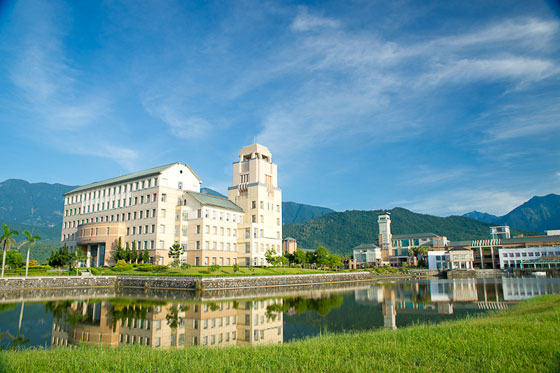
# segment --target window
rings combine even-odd
[[[181,190],[183,189],[183,184],[180,180],[178,183],[178,189]]]
[[[165,233],[165,225],[161,224],[160,227],[159,232],[161,233]]]
[[[166,202],[166,195],[167,194],[163,193],[161,195],[161,202]]]
[[[161,209],[160,212],[160,218],[165,218],[166,216],[166,211],[165,209]]]
[[[252,209],[255,209],[256,207],[256,201],[252,201]]]
[[[252,223],[257,223],[257,219],[256,215],[252,215]]]
[[[163,249],[164,247],[164,242],[165,241],[161,240],[159,242],[159,249]]]
[[[196,233],[199,234],[200,234],[201,228],[200,224],[199,226],[198,224],[196,227]]]

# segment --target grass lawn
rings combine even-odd
[[[127,346],[118,348],[96,347],[42,349],[4,352],[0,353],[0,371],[73,372],[179,372],[239,371],[248,372],[268,371],[274,372],[314,371],[321,372],[373,372],[377,371],[466,372],[498,371],[505,372],[560,372],[560,295],[532,299],[510,310],[479,317],[433,325],[419,325],[397,330],[388,330],[324,336],[281,345],[224,347],[220,348],[190,347],[182,349],[162,350],[141,346]]]
[[[232,276],[250,276],[300,274],[327,273],[331,271],[301,268],[279,267],[239,267],[239,269],[236,273],[232,267],[220,267],[217,270],[211,271],[210,267],[193,267],[186,269],[169,267],[162,271],[154,271],[144,272],[134,268],[132,270],[124,271],[102,270],[102,274],[109,275],[140,275],[163,276],[198,276],[209,277]]]

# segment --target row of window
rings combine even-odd
[[[276,206],[276,212],[280,212],[281,207],[279,206],[281,205],[275,205],[272,203],[267,203],[266,206],[266,210],[270,211],[274,211],[274,210]],[[251,207],[252,209],[256,209],[257,207],[257,201],[252,200]],[[259,208],[261,209],[265,209],[265,206],[264,201],[259,201]]]
[[[237,223],[242,223],[242,214],[231,213],[213,209],[207,208],[202,209],[198,209],[196,217],[201,219],[204,215],[204,218],[223,221],[229,222],[230,221]],[[186,221],[184,212],[183,217]],[[186,199],[184,203],[186,204]]]
[[[72,195],[65,198],[65,204],[77,203],[107,196],[114,196],[123,193],[130,192],[158,186],[157,185],[157,178],[151,178],[153,179],[148,179],[137,181],[130,183],[96,190]]]
[[[260,215],[260,218],[258,222],[257,221],[257,215],[252,215],[252,223],[260,223],[264,224],[265,222],[264,215]],[[276,225],[279,226],[280,226],[280,218],[277,218],[276,221]]]
[[[144,210],[131,212],[113,215],[102,216],[91,218],[74,220],[72,221],[66,221],[62,224],[64,229],[74,228],[79,225],[92,223],[105,222],[110,222],[129,221],[152,218],[156,218],[156,209],[148,210]],[[166,210],[161,208],[160,213],[160,217],[165,218],[166,214]]]
[[[534,252],[527,252],[503,253],[503,257],[505,258],[507,257],[511,258],[516,257],[532,257],[549,256],[560,256],[560,250],[556,251],[552,251]]]
[[[145,195],[120,199],[116,200],[108,201],[91,202],[85,206],[65,209],[64,216],[72,216],[96,212],[123,207],[122,208],[156,202],[157,197],[157,193]],[[166,194],[162,193],[159,199],[163,202],[166,202]]]
[[[215,265],[225,266],[229,266],[237,264],[237,258],[223,257],[211,257],[211,258],[206,256],[203,259],[204,266]],[[200,260],[201,260],[199,256],[195,256],[195,266],[200,266]]]

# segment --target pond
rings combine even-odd
[[[179,301],[156,297],[123,298],[114,296],[18,303],[0,303],[0,348],[26,348],[40,346],[67,346],[84,344],[114,346],[133,344],[147,345],[156,348],[180,348],[191,345],[216,346],[236,345],[277,344],[321,334],[385,328],[394,329],[417,323],[436,323],[492,310],[503,310],[522,300],[539,295],[560,293],[560,278],[505,278],[501,279],[470,279],[405,281],[358,284],[351,288],[296,291],[292,294],[272,297],[266,295],[244,298],[228,297]]]

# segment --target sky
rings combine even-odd
[[[60,1],[0,1],[0,180],[17,178],[29,181],[80,185],[177,161],[189,164],[208,187],[224,193],[232,182],[232,164],[243,146],[256,142],[268,147],[277,166],[284,200],[327,207],[340,211],[382,209],[398,206],[418,212],[444,216],[477,210],[501,216],[533,196],[560,192],[560,5],[554,1],[352,1],[275,2],[271,1]]]

